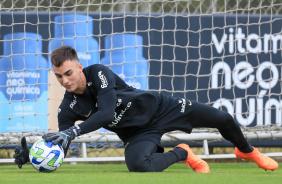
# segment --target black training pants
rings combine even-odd
[[[200,103],[196,102],[192,102],[190,107],[187,107],[186,110],[189,109],[189,113],[182,115],[185,116],[191,116],[187,120],[187,127],[198,128],[202,127],[209,128],[214,128],[218,129],[222,136],[227,140],[233,143],[239,150],[248,148],[249,144],[243,135],[240,128],[235,122],[232,116],[226,112],[224,112],[210,106]],[[176,155],[180,155],[177,153],[180,149],[175,149],[169,152],[165,153],[158,153],[158,143],[149,140],[144,137],[144,140],[140,140],[128,145],[125,150],[125,157],[127,166],[129,171],[140,172],[155,172],[162,171],[168,167],[172,164],[182,160]],[[185,125],[181,120],[187,118],[185,117],[181,118],[180,115],[175,114],[180,109],[177,109],[177,102],[181,106],[178,99],[172,109],[170,111],[168,107],[166,107],[166,111],[168,117],[162,116],[165,118],[160,119],[161,128],[167,131],[177,130],[178,126],[185,130]],[[187,100],[186,104],[191,102]],[[172,118],[175,116],[177,118]]]
[[[162,171],[174,163],[179,162],[178,158],[174,152],[170,151],[166,153],[159,153],[157,152],[158,146],[157,144],[151,141],[139,141],[126,147],[125,152],[125,158],[127,166],[129,170],[129,171],[138,172],[158,172]]]

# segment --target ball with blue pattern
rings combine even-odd
[[[42,139],[37,141],[33,144],[33,145],[30,150],[29,156],[30,160],[31,163],[34,168],[41,172],[52,172],[56,170],[62,165],[64,158],[64,151],[62,148],[60,144],[56,145],[53,145],[52,142],[46,142],[46,141]]]

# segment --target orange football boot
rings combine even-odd
[[[207,162],[204,161],[194,154],[190,147],[186,144],[180,144],[175,147],[177,147],[181,148],[187,151],[188,152],[188,156],[186,160],[185,161],[187,166],[190,168],[190,167],[198,173],[210,173],[210,170],[208,165]]]
[[[237,158],[246,159],[254,161],[260,168],[267,170],[271,170],[273,171],[277,169],[278,167],[278,163],[274,160],[269,157],[266,156],[259,152],[257,147],[256,149],[254,146],[254,150],[252,152],[248,153],[244,153],[242,152],[236,147],[234,152]]]

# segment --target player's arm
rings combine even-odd
[[[53,144],[57,144],[60,143],[64,149],[66,154],[66,152],[67,148],[70,143],[70,141],[74,139],[76,137],[96,130],[108,124],[113,121],[115,109],[115,104],[116,98],[115,89],[111,89],[98,96],[97,104],[98,106],[98,111],[89,118],[80,124],[79,125],[75,125],[65,130],[53,133],[49,133],[45,135],[41,138],[48,142],[53,140]]]
[[[68,148],[70,144],[71,140],[73,140],[76,135],[73,134],[79,134],[79,132],[76,132],[77,126],[78,125],[74,125],[76,120],[78,120],[78,119],[75,115],[75,114],[70,111],[63,101],[59,109],[58,114],[59,132],[55,132],[46,134],[42,136],[43,139],[48,142],[53,141],[53,144],[61,144],[64,150],[65,155],[67,154]]]
[[[21,147],[16,147],[14,151],[16,153],[12,156],[15,158],[14,162],[18,165],[19,169],[23,167],[21,166],[30,161],[29,158],[29,149],[26,142],[26,138],[24,137],[22,137],[21,142]],[[76,118],[71,116],[73,115],[68,115],[68,111],[64,111],[64,113],[60,114],[58,114],[59,128],[60,131],[62,131],[66,130],[74,125],[75,119]],[[68,148],[69,144],[68,143],[64,149],[65,155],[66,155]]]
[[[115,108],[116,104],[116,94],[115,89],[111,89],[107,91],[106,92],[99,95],[97,101],[98,111],[85,121],[82,123],[77,126],[79,126],[81,130],[80,134],[85,134],[96,130],[107,125],[113,121],[114,117]]]
[[[64,148],[66,148],[69,142],[78,136],[98,129],[113,121],[115,109],[116,101],[115,81],[113,73],[106,67],[102,65],[96,65],[96,66],[91,73],[94,83],[93,85],[98,94],[97,101],[98,111],[85,121],[78,125],[73,126],[63,131],[47,134],[42,137],[47,141],[53,140],[53,144],[61,143]]]
[[[115,76],[111,70],[107,67],[102,65],[95,65],[95,69],[93,66],[93,71],[91,71],[91,75],[90,76],[94,82],[93,86],[97,92],[98,96],[97,97],[97,103],[98,111],[85,121],[83,123],[79,124],[79,126],[81,130],[81,134],[83,134],[94,131],[112,122],[114,118],[115,109],[116,105],[116,95]]]
[[[59,124],[59,132],[61,132],[65,131],[69,129],[73,126],[74,126],[75,122],[75,120],[71,120],[71,119],[63,121],[62,118],[58,118]],[[65,147],[63,147],[65,157],[66,157],[69,147],[70,143],[71,145],[71,141],[72,140],[68,141]],[[50,140],[44,140],[48,142]],[[61,142],[60,142],[61,144],[63,143]],[[53,134],[52,132],[51,135]],[[54,143],[57,144],[59,143]]]

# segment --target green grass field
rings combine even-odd
[[[280,168],[274,171],[265,171],[257,167],[257,165],[253,163],[240,163],[210,163],[211,174],[202,174],[196,173],[192,170],[186,167],[185,163],[174,164],[163,172],[155,173],[136,173],[128,172],[125,164],[103,165],[96,165],[92,164],[82,165],[71,165],[65,164],[55,172],[51,173],[42,173],[38,172],[30,165],[25,165],[22,169],[18,169],[16,165],[0,165],[0,183],[3,184],[47,184],[73,184],[71,183],[80,184],[125,184],[146,184],[162,184],[167,183],[171,184],[178,183],[190,183],[196,184],[201,183],[206,184],[210,183],[221,184],[245,184],[243,183],[254,184],[258,183],[267,184],[278,184],[282,183],[282,169]]]

